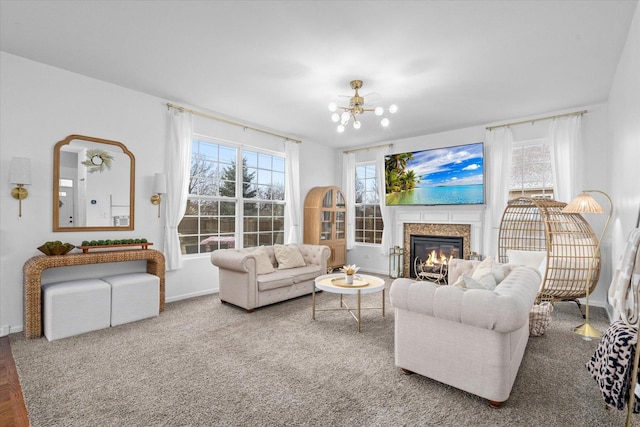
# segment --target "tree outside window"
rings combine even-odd
[[[188,199],[185,215],[178,228],[183,254],[194,254],[210,252],[220,248],[248,247],[281,243],[284,239],[284,157],[241,149],[201,139],[193,139],[192,144],[192,157]],[[238,157],[242,165],[241,171],[237,169]],[[239,182],[241,195],[236,196]]]

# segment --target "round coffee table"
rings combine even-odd
[[[312,319],[315,320],[315,315],[316,311],[324,311],[347,310],[357,322],[357,332],[360,332],[361,326],[361,310],[382,310],[382,317],[385,317],[385,281],[381,278],[363,274],[355,274],[353,284],[346,284],[343,273],[322,275],[316,278],[312,296]],[[340,307],[336,308],[316,309],[315,298],[316,288],[326,292],[340,294]],[[382,292],[382,303],[380,307],[361,307],[361,295],[376,292]],[[357,307],[353,309],[348,306],[343,300],[344,294],[353,294],[357,295]]]

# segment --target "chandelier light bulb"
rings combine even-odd
[[[360,80],[352,80],[350,83],[351,88],[355,91],[354,95],[349,98],[349,103],[345,105],[342,101],[333,102],[329,102],[328,105],[332,122],[336,124],[337,133],[344,133],[350,122],[353,124],[353,128],[357,130],[362,128],[361,116],[368,116],[369,112],[373,112],[378,118],[382,127],[388,127],[390,124],[390,120],[384,116],[388,113],[392,114],[398,112],[398,105],[392,104],[387,107],[383,105],[377,105],[370,106],[365,101],[365,96],[361,96],[358,91],[362,88],[363,82]]]

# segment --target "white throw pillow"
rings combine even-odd
[[[513,250],[508,250],[507,255],[510,263],[518,265],[522,265],[530,267],[539,271],[541,265],[544,260],[546,260],[546,251],[535,251]]]
[[[493,264],[493,257],[487,257],[475,268],[472,274],[471,278],[478,280],[482,278],[487,275],[492,274]]]
[[[296,245],[280,245],[276,244],[274,247],[275,256],[278,263],[278,269],[287,269],[306,266],[305,262],[302,255]]]
[[[463,273],[456,281],[453,286],[458,286],[464,288],[470,289],[474,289],[493,290],[496,286],[496,282],[494,276],[491,274],[487,274],[482,278],[478,280],[471,277]]]
[[[492,257],[486,257],[475,269],[471,277],[476,280],[480,280],[488,275],[492,275],[495,280],[494,288],[498,284],[504,279],[505,275],[504,271],[500,268],[499,264],[495,263]]]
[[[258,275],[271,273],[275,271],[275,270],[269,258],[269,256],[264,246],[259,246],[252,252],[256,259],[256,271]]]
[[[499,284],[503,281],[506,276],[504,270],[496,264],[495,263],[492,269],[492,273],[495,279],[497,284]]]

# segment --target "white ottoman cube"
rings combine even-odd
[[[111,290],[109,284],[99,279],[84,279],[46,284],[42,286],[43,304],[44,334],[50,342],[55,340],[109,327],[111,311]]]
[[[158,276],[146,273],[130,273],[106,277],[102,279],[111,285],[111,326],[115,326],[147,318],[159,316],[160,285],[160,280]]]

